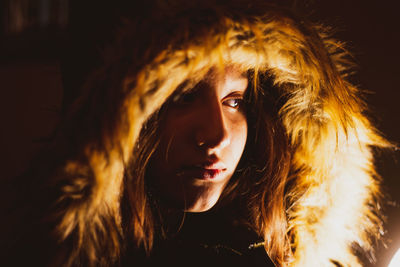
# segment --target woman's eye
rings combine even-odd
[[[243,100],[242,98],[230,98],[232,99],[228,99],[224,101],[224,104],[232,108],[239,108]]]

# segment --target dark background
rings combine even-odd
[[[40,138],[51,133],[58,120],[61,111],[63,91],[60,70],[60,55],[71,45],[67,40],[67,25],[72,23],[71,16],[79,7],[78,1],[60,0],[56,1],[46,0],[8,0],[0,3],[0,9],[3,13],[1,18],[0,67],[0,145],[3,159],[1,161],[2,178],[6,179],[19,173],[24,169],[33,153],[40,147]],[[363,90],[370,108],[369,116],[377,127],[393,143],[400,143],[400,95],[398,81],[400,74],[400,36],[399,9],[395,5],[396,1],[364,1],[360,0],[346,1],[309,1],[303,2],[297,1],[300,10],[313,21],[322,23],[334,27],[334,37],[347,43],[347,47],[353,54],[358,66],[357,73],[350,79]],[[387,248],[378,246],[378,263],[373,266],[386,267],[396,250],[400,248],[400,174],[399,152],[382,151],[377,153],[376,165],[382,177],[387,203],[383,208],[387,217]],[[68,66],[78,70],[85,64],[76,58],[72,58]],[[95,15],[88,13],[88,17]]]

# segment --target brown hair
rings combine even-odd
[[[245,198],[247,213],[251,219],[246,223],[266,240],[265,246],[271,258],[279,263],[283,263],[290,253],[290,244],[287,237],[287,227],[285,211],[285,188],[289,171],[291,154],[289,141],[278,115],[280,102],[276,98],[278,93],[277,88],[273,88],[270,77],[266,75],[261,75],[261,81],[254,81],[254,72],[249,69],[248,74],[251,85],[246,94],[246,110],[249,129],[249,135],[245,150],[235,175],[225,189],[219,202],[228,202],[239,196]],[[122,219],[128,230],[126,236],[132,236],[137,246],[142,246],[149,254],[152,247],[155,231],[154,220],[158,217],[151,213],[155,210],[150,206],[155,203],[150,200],[148,194],[149,186],[146,182],[146,169],[152,154],[156,149],[161,131],[159,127],[163,112],[168,104],[168,99],[160,110],[154,113],[143,126],[134,150],[132,162],[126,174],[125,183],[125,199],[123,204],[127,206]]]

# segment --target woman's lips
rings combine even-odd
[[[184,166],[178,174],[180,176],[185,176],[191,178],[206,180],[211,180],[215,179],[226,170],[226,168],[218,167],[204,167],[195,165],[193,166]]]

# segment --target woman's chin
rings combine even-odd
[[[209,210],[216,205],[217,202],[221,194],[217,193],[212,194],[214,193],[209,194],[205,193],[206,194],[202,194],[195,197],[190,198],[190,196],[187,196],[184,206],[184,211],[189,212],[204,212]]]
[[[216,200],[215,202],[209,201],[211,202],[205,202],[201,201],[199,202],[193,203],[193,204],[184,208],[184,211],[189,212],[193,212],[195,213],[200,212],[204,212],[210,210],[216,204]]]
[[[186,183],[181,188],[177,187],[171,187],[170,184],[160,185],[158,189],[162,200],[161,203],[165,206],[175,209],[182,210],[186,212],[204,212],[209,210],[214,207],[217,203],[222,193],[226,183],[215,183],[205,182],[200,184]]]

